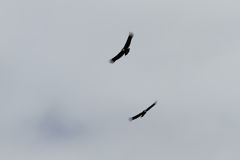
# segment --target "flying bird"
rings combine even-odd
[[[129,52],[130,50],[129,46],[130,46],[132,38],[133,38],[134,34],[131,32],[130,32],[127,40],[124,46],[120,52],[114,57],[111,59],[110,58],[110,63],[113,63],[119,59],[124,55],[126,56]]]
[[[146,109],[140,113],[130,118],[129,117],[129,121],[131,121],[136,119],[140,117],[142,118],[152,107],[156,105],[157,101],[156,101]]]

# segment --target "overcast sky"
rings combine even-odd
[[[93,1],[73,0],[9,0],[0,2],[0,145],[0,159],[9,160],[115,160],[141,160],[150,159],[179,160],[240,160],[240,132],[240,83],[239,64],[240,54],[240,2],[236,0],[150,0],[143,1],[131,0],[98,0]],[[120,51],[126,41],[129,31],[134,33],[130,53],[112,65],[108,61]],[[140,112],[154,102],[158,99],[158,104],[143,118],[129,123],[128,118]]]

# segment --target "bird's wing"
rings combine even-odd
[[[130,32],[127,40],[123,48],[127,49],[127,47],[128,49],[131,43],[131,39],[132,40],[134,34],[131,32]]]
[[[129,121],[135,120],[135,119],[139,118],[142,114],[142,112],[138,114],[130,118],[129,117]]]
[[[152,105],[147,108],[146,111],[149,111],[152,107],[156,105],[157,101],[155,101]]]
[[[116,55],[116,56],[111,59],[110,58],[110,63],[113,63],[124,55],[124,52],[122,51],[120,52]]]

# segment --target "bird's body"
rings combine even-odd
[[[129,117],[129,121],[135,120],[136,119],[140,117],[142,118],[152,107],[156,105],[157,101],[156,101],[146,109],[144,110],[140,113],[130,118]]]
[[[126,56],[129,52],[130,50],[129,45],[130,47],[131,41],[132,39],[134,34],[130,32],[127,40],[124,46],[120,52],[114,57],[111,59],[110,58],[110,63],[113,63],[119,59],[124,55]]]

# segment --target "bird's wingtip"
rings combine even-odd
[[[113,64],[115,62],[111,59],[110,58],[109,63]]]
[[[134,119],[130,118],[127,120],[131,121]]]
[[[155,105],[156,105],[158,101],[157,100],[152,104]]]
[[[131,36],[134,36],[134,33],[133,32],[129,32],[130,37]]]

